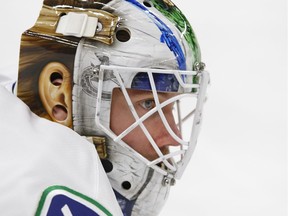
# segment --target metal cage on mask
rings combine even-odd
[[[180,178],[190,159],[194,151],[201,124],[202,112],[203,104],[205,100],[206,89],[209,81],[209,74],[205,71],[188,71],[146,68],[139,68],[123,67],[108,65],[101,65],[99,73],[98,93],[96,103],[96,115],[95,117],[96,125],[117,143],[133,152],[134,155],[144,162],[147,166],[152,168],[165,176],[170,176],[170,178]],[[113,73],[130,109],[135,121],[125,130],[121,134],[117,135],[101,121],[101,99],[103,91],[105,88],[104,76],[108,71]],[[189,115],[193,115],[193,122],[192,129],[189,140],[186,141],[176,135],[171,128],[162,110],[167,104],[175,103],[185,97],[192,97],[197,99],[196,106],[188,115],[181,117],[180,110],[177,110],[178,116],[178,125],[180,129],[183,122]],[[166,129],[179,145],[179,149],[172,151],[167,154],[163,154],[147,129],[143,122],[155,113],[158,113]],[[126,143],[122,139],[134,129],[139,126],[140,127],[152,146],[158,155],[157,159],[150,161],[132,148]],[[137,113],[132,103],[127,91],[128,87],[140,90],[151,90],[155,101],[155,107],[148,111],[147,113],[140,117]],[[178,92],[178,94],[161,103],[158,97],[158,92]],[[142,84],[135,85],[135,76],[139,83],[138,72],[141,70]],[[134,73],[134,79],[127,82],[127,77],[133,77]],[[198,83],[194,83],[195,77],[197,77]],[[165,81],[169,80],[165,86]]]

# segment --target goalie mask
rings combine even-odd
[[[39,17],[34,27],[23,33],[21,41],[20,61],[17,94],[38,115],[67,126],[94,143],[124,215],[157,215],[168,197],[169,189],[182,174],[190,159],[195,147],[201,123],[202,109],[209,77],[200,58],[200,52],[196,38],[190,25],[179,9],[169,0],[55,0],[45,0]]]

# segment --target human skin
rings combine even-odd
[[[110,127],[113,132],[118,135],[135,122],[135,118],[133,116],[122,92],[119,88],[113,90],[112,99],[110,121]],[[154,114],[144,121],[144,125],[163,154],[167,154],[169,146],[175,146],[179,145],[171,136],[165,127],[158,113],[154,113]],[[138,126],[129,133],[122,140],[147,159],[151,161],[159,157],[146,136],[140,127]],[[147,112],[155,107],[155,103],[153,95],[151,91],[146,91],[127,89],[129,95],[132,103],[139,117],[143,116]],[[162,109],[165,116],[169,125],[175,134],[179,137],[181,137],[180,133],[175,122],[172,111],[173,111],[173,104],[169,104]],[[158,93],[159,101],[161,103],[176,95],[172,93]]]

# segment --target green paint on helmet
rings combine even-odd
[[[199,45],[197,39],[193,30],[188,20],[177,6],[173,4],[174,3],[170,4],[169,5],[162,0],[151,0],[151,1],[156,9],[160,12],[170,21],[177,27],[179,31],[183,33],[184,37],[188,43],[193,52],[194,58],[196,62],[201,62],[201,54]]]

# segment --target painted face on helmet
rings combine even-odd
[[[45,109],[48,113],[51,119],[64,125],[70,127],[72,126],[72,102],[71,91],[72,87],[71,82],[72,77],[71,77],[67,67],[63,64],[59,62],[50,62],[44,67],[40,74],[39,79],[39,95]]]

